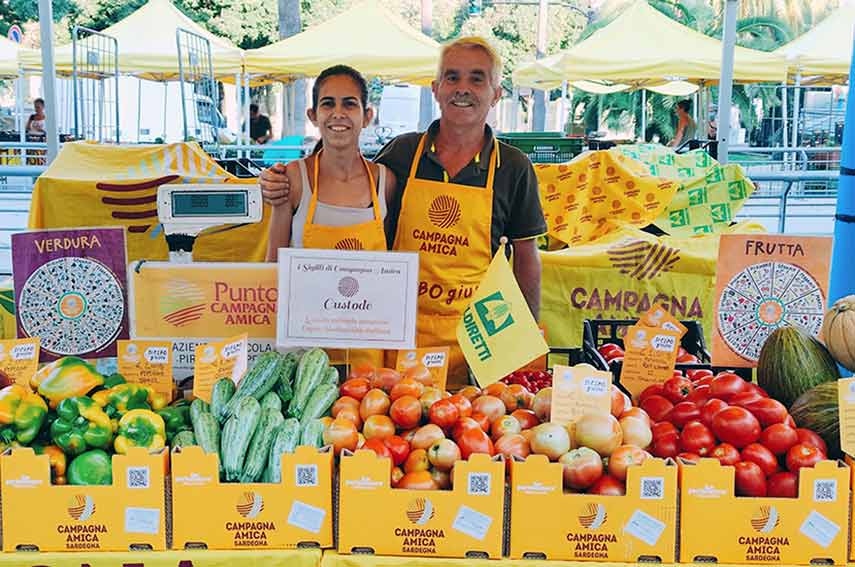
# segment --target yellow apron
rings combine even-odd
[[[494,148],[490,158],[486,186],[482,188],[453,183],[446,181],[441,182],[416,178],[416,174],[425,142],[424,134],[414,157],[402,202],[394,245],[394,250],[419,251],[420,271],[417,329],[417,343],[418,347],[451,346],[448,380],[449,387],[460,387],[468,382],[468,373],[464,358],[456,339],[456,329],[461,316],[479,285],[492,259],[491,246],[491,229],[494,180],[498,155],[498,144],[494,142]]]
[[[370,186],[374,219],[360,224],[345,226],[330,226],[314,224],[313,222],[317,206],[319,189],[319,152],[314,158],[313,187],[303,189],[312,191],[306,219],[303,229],[303,248],[378,251],[386,251],[387,247],[382,216],[380,210],[378,192],[383,190],[385,196],[385,188],[377,188],[370,168],[364,157],[362,160],[367,172]],[[367,363],[379,368],[383,363],[383,351],[371,349],[355,349],[349,350],[328,350],[332,364],[353,366]]]

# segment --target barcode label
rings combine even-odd
[[[318,465],[296,465],[296,486],[301,487],[318,487]]]
[[[468,478],[468,495],[482,495],[486,496],[490,495],[490,475],[485,473],[469,473]]]
[[[128,467],[127,470],[126,482],[127,488],[134,489],[147,489],[150,485],[150,471],[149,467]]]
[[[833,479],[823,479],[821,480],[815,480],[813,488],[813,500],[816,502],[835,502],[837,499],[837,481]]]
[[[664,499],[664,478],[660,477],[642,477],[641,482],[640,499]]]

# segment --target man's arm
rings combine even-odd
[[[522,292],[535,319],[539,320],[540,299],[541,291],[541,263],[540,256],[537,246],[537,238],[526,239],[513,241],[513,271]]]

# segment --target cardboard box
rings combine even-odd
[[[855,546],[852,545],[851,542],[855,541],[855,517],[854,519],[850,513],[849,540],[850,543],[849,547],[849,561],[855,561]],[[855,486],[855,460],[849,455],[845,455],[845,464],[849,467],[851,476],[850,479],[850,489]]]
[[[516,559],[540,557],[551,560],[627,562],[654,561],[672,564],[676,559],[677,515],[677,466],[671,461],[652,459],[628,469],[626,496],[610,496],[563,493],[563,467],[561,463],[551,463],[544,455],[531,455],[525,461],[512,462],[511,488],[510,557]]]
[[[173,548],[204,547],[211,549],[289,549],[303,545],[332,546],[333,509],[332,504],[332,481],[333,455],[329,449],[320,450],[310,447],[298,447],[295,453],[282,455],[282,478],[280,483],[221,483],[219,479],[219,459],[217,454],[205,454],[200,447],[192,446],[175,450],[172,455]]]
[[[390,461],[370,451],[361,450],[352,455],[343,455],[340,460],[339,525],[338,549],[340,553],[372,552],[378,555],[408,555],[426,557],[459,557],[476,556],[500,558],[502,554],[505,490],[505,464],[500,457],[492,459],[487,455],[475,454],[467,461],[458,462],[454,468],[453,490],[426,490],[394,489],[390,487]]]
[[[690,562],[716,560],[720,563],[808,565],[814,562],[845,564],[847,558],[850,470],[840,462],[822,461],[813,468],[800,470],[798,498],[760,498],[735,496],[734,467],[721,465],[716,459],[702,459],[698,464],[688,464],[680,467],[681,497],[680,562]]]
[[[113,485],[90,486],[51,485],[48,455],[36,455],[31,448],[19,448],[0,456],[3,550],[7,552],[37,549],[41,551],[124,551],[136,549],[166,550],[165,478],[167,473],[168,455],[165,450],[152,455],[142,448],[134,448],[126,455],[113,455],[112,460]]]

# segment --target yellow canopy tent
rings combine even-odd
[[[841,7],[833,12],[812,29],[789,43],[777,49],[774,53],[784,57],[790,65],[791,70],[800,72],[805,81],[814,84],[845,83],[848,78],[853,45],[853,27],[855,27],[855,4]]]
[[[119,73],[130,74],[146,79],[160,81],[177,79],[179,74],[178,51],[176,43],[176,31],[180,28],[202,36],[210,41],[213,69],[216,76],[232,78],[241,71],[243,51],[227,40],[211,33],[185,15],[168,0],[151,0],[127,17],[100,32],[117,39],[119,55]],[[56,70],[60,73],[71,73],[73,69],[73,49],[70,43],[55,50]],[[41,58],[38,52],[22,54],[22,61],[25,69],[41,70]]]
[[[670,81],[657,86],[651,85],[645,85],[643,89],[669,96],[687,96],[695,93],[698,89],[697,85],[683,81]],[[626,91],[633,88],[631,85],[620,83],[615,84],[592,81],[573,81],[570,86],[577,89],[595,94],[609,94]]]
[[[17,43],[0,36],[0,76],[5,77],[17,77],[20,71],[21,57],[25,54],[29,55],[36,54],[33,50],[22,47]]]
[[[636,85],[661,84],[670,80],[682,80],[694,83],[718,81],[721,69],[722,46],[720,41],[689,28],[665,16],[644,2],[639,1],[632,5],[613,21],[578,44],[538,62],[525,64],[514,71],[513,78],[516,85],[538,88],[553,88],[563,80],[597,80]],[[734,75],[735,82],[781,82],[786,77],[786,64],[782,56],[739,47],[735,48]]]
[[[401,18],[387,10],[376,0],[365,0],[333,18],[294,36],[264,47],[246,52],[245,71],[256,79],[263,77],[267,79],[284,80],[294,77],[316,77],[323,69],[336,64],[348,64],[367,76],[425,85],[435,78],[440,48],[439,44],[410,26]]]

